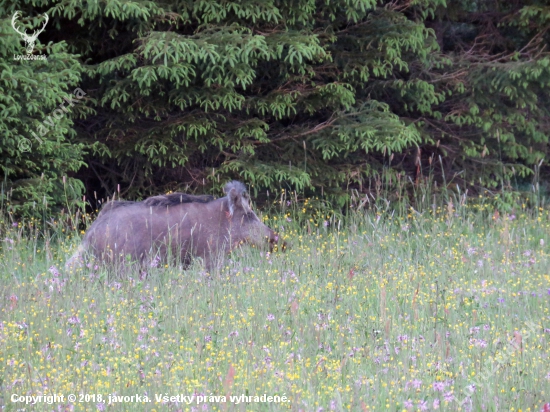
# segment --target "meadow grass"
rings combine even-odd
[[[151,267],[146,277],[139,273],[116,277],[92,265],[69,275],[62,267],[76,243],[59,229],[42,242],[38,233],[23,234],[22,224],[3,224],[0,269],[0,403],[5,411],[28,410],[188,411],[197,410],[248,411],[416,411],[420,410],[539,411],[550,398],[550,263],[549,259],[550,221],[548,212],[542,209],[501,215],[482,205],[449,205],[419,213],[411,209],[397,215],[383,209],[354,213],[342,220],[323,213],[312,213],[309,202],[262,218],[292,245],[285,253],[264,253],[244,248],[233,252],[219,274],[207,274],[198,263],[185,270],[177,267]],[[32,406],[11,402],[11,395],[63,394],[66,401],[56,404],[38,403]],[[229,395],[285,396],[286,402],[230,402]],[[109,402],[109,396],[148,396],[150,403]],[[190,404],[181,398],[156,400],[156,396],[195,395]],[[77,394],[77,402],[67,402],[67,394]]]

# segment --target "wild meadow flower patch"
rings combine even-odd
[[[444,209],[398,217],[385,213],[356,214],[345,223],[324,217],[299,226],[291,216],[265,217],[274,226],[291,246],[285,253],[268,253],[245,249],[234,251],[219,273],[206,273],[198,263],[187,269],[175,267],[149,267],[146,272],[117,276],[93,264],[69,274],[62,267],[75,243],[63,240],[48,245],[21,235],[21,227],[3,227],[0,266],[0,404],[5,410],[218,411],[433,411],[540,411],[550,399],[550,221],[546,211],[494,214],[478,208],[465,209],[458,213]],[[65,395],[63,402],[26,404],[12,401],[13,397]],[[75,394],[76,401],[67,401],[68,394]]]

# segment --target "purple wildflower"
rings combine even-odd
[[[57,266],[52,266],[47,270],[55,277],[59,277],[60,274],[57,268],[55,267]]]
[[[80,324],[81,322],[77,315],[73,315],[75,316],[72,316],[68,319],[68,323],[71,324]]]
[[[444,382],[437,381],[433,383],[433,389],[436,391],[442,392],[444,390],[445,386]]]
[[[160,261],[160,257],[157,255],[150,263],[150,267],[153,268],[157,267]]]

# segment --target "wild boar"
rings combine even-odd
[[[86,251],[104,263],[115,263],[134,262],[142,265],[159,258],[163,261],[174,259],[187,265],[194,256],[202,258],[208,270],[215,268],[218,259],[240,244],[246,243],[258,246],[269,243],[271,250],[278,240],[278,235],[260,220],[251,208],[246,188],[241,182],[233,181],[226,184],[224,190],[226,197],[215,199],[211,196],[198,196],[181,193],[176,193],[151,197],[141,202],[123,201],[112,201],[105,204],[97,218],[86,233],[77,251],[65,265],[69,268],[74,267],[82,262],[82,256]]]

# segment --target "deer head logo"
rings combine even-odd
[[[22,36],[22,38],[26,44],[26,48],[27,54],[31,54],[34,48],[38,35],[44,31],[45,27],[49,20],[48,14],[44,13],[45,20],[41,29],[39,30],[35,30],[32,35],[27,35],[26,30],[22,32],[16,28],[16,21],[19,16],[20,11],[16,11],[12,18],[12,26],[15,31]]]

